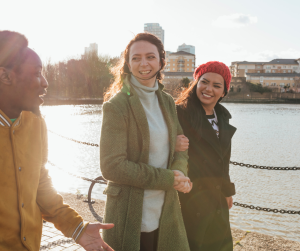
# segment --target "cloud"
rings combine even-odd
[[[257,23],[258,20],[257,17],[239,13],[238,13],[227,16],[221,16],[216,19],[212,24],[215,26],[225,28],[238,28],[251,24]]]

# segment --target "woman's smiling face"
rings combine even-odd
[[[161,66],[158,49],[155,45],[149,42],[141,40],[134,43],[131,45],[129,53],[129,62],[127,62],[129,69],[135,77],[137,77],[140,83],[144,85],[149,87],[153,87],[155,82],[156,77],[155,73],[156,73],[160,70]]]
[[[197,84],[197,96],[200,101],[204,107],[207,107],[213,109],[216,104],[221,97],[224,97],[225,93],[225,88],[224,90],[225,82],[221,75],[216,73],[209,72],[204,74],[200,77],[200,78]]]

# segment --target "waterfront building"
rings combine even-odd
[[[184,42],[182,45],[178,46],[177,52],[182,51],[187,52],[193,54],[195,54],[195,46],[190,45],[186,45]]]
[[[194,72],[195,66],[195,54],[192,54],[184,51],[172,52],[167,51],[166,54],[166,66],[164,71],[167,72]]]
[[[273,73],[271,74],[280,73],[285,74],[296,73],[300,73],[300,59],[274,59],[268,62],[254,62],[242,61],[232,62],[231,66],[230,67],[231,73],[233,77],[247,77],[248,73]]]
[[[91,43],[89,47],[85,47],[85,49],[84,54],[95,53],[98,55],[98,44],[94,43]]]
[[[264,87],[268,87],[273,89],[273,91],[278,92],[283,92],[287,90],[296,92],[300,92],[300,87],[298,83],[298,79],[300,79],[300,73],[271,73],[267,72],[269,73],[247,73],[246,81],[255,84],[260,84]]]
[[[147,32],[152,34],[158,37],[162,42],[164,45],[164,31],[160,25],[158,24],[160,23],[145,23],[144,26],[144,32]]]

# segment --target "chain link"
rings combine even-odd
[[[102,180],[96,180],[80,176],[67,171],[60,167],[59,167],[50,161],[47,162],[52,166],[57,168],[70,175],[71,176],[87,181],[101,184],[107,184],[107,182],[103,177]]]
[[[277,209],[265,208],[257,206],[256,207],[252,205],[242,204],[243,203],[234,202],[233,204],[236,206],[244,207],[245,208],[254,209],[260,211],[271,212],[275,213],[288,214],[299,214],[300,216],[300,211],[289,210]]]
[[[49,243],[46,245],[40,246],[40,250],[49,249],[52,247],[57,246],[63,244],[74,243],[76,242],[72,239],[68,239],[66,240],[60,240]]]
[[[74,142],[82,144],[87,145],[98,147],[99,147],[99,144],[92,143],[79,141],[65,136],[61,135],[50,130],[47,130],[50,132],[58,136]]]
[[[237,165],[243,167],[258,169],[276,170],[300,170],[300,167],[280,167],[264,166],[254,165],[242,163],[230,161],[230,164]]]

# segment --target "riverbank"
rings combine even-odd
[[[249,232],[238,229],[232,228],[232,232],[234,243],[234,250],[237,251],[241,250],[246,251],[300,251],[300,242],[293,241],[289,240],[276,236],[271,236],[258,233],[254,232]],[[61,193],[63,197],[65,202],[67,203],[73,208],[86,220],[91,222],[95,222],[103,217],[104,211],[105,201],[92,199],[96,202],[91,205],[87,203],[83,202],[84,197],[77,198],[77,195],[72,194],[68,193]]]

